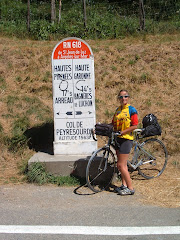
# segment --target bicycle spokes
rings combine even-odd
[[[90,160],[90,161],[87,168],[88,169],[87,174],[87,182],[89,187],[95,192],[97,192],[102,191],[102,190],[107,188],[111,182],[111,180],[114,174],[115,168],[115,159],[114,155],[111,150],[110,150],[106,148],[104,149],[102,149],[96,152]]]
[[[141,164],[139,167],[139,173],[146,178],[151,178],[159,176],[163,171],[166,165],[167,161],[167,152],[164,145],[163,144],[160,140],[154,139],[149,139],[144,142],[143,146],[140,151],[138,158],[142,163]]]

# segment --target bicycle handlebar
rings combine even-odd
[[[136,129],[132,131],[134,132],[141,133],[144,129],[145,128],[140,128],[142,129]]]
[[[97,140],[95,137],[95,129],[91,129],[91,133],[94,140],[94,141],[98,141]]]
[[[97,141],[97,138],[95,136],[95,129],[91,129],[91,133],[94,140],[95,141]],[[139,134],[145,129],[143,128],[139,129],[136,129],[132,131],[136,133]],[[113,131],[112,134],[116,136],[120,136],[121,135],[120,131]]]
[[[97,138],[95,136],[95,129],[91,129],[91,133],[94,140],[95,141],[97,141]],[[113,131],[112,134],[114,134],[116,136],[120,136],[121,135],[120,131]]]

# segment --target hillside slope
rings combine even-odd
[[[96,111],[97,121],[103,122],[107,122],[111,121],[112,115],[118,104],[116,97],[120,89],[129,89],[131,97],[131,102],[138,110],[140,123],[147,113],[153,113],[157,116],[163,131],[161,138],[167,147],[170,156],[167,168],[164,174],[157,180],[148,181],[148,189],[153,188],[153,184],[159,183],[162,191],[163,182],[167,180],[167,185],[172,193],[172,202],[173,206],[177,206],[180,198],[178,191],[180,185],[178,175],[180,172],[180,142],[178,142],[180,135],[180,112],[179,108],[180,104],[180,35],[162,35],[158,36],[145,36],[141,38],[127,38],[120,40],[109,40],[105,41],[97,40],[87,40],[93,51],[95,58],[96,103]],[[53,117],[52,100],[51,57],[52,51],[57,42],[49,41],[37,41],[10,39],[0,36],[0,105],[1,109],[0,122],[0,145],[2,149],[0,159],[0,181],[2,184],[6,182],[18,182],[22,180],[22,175],[18,175],[19,171],[18,166],[27,161],[35,150],[20,146],[24,144],[22,135],[26,130],[41,126],[52,122]],[[148,191],[144,189],[142,181],[138,181],[134,184],[142,191]],[[167,196],[167,192],[163,192],[163,197]],[[171,186],[177,186],[175,190]],[[157,192],[153,197],[157,197]],[[18,149],[16,146],[18,142]]]

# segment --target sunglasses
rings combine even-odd
[[[123,96],[118,96],[119,99],[128,98],[129,96],[130,95],[127,95]]]

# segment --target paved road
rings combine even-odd
[[[0,240],[14,240],[49,239],[53,240],[58,239],[88,239],[105,239],[149,240],[153,239],[160,240],[180,240],[180,233],[173,234],[180,225],[180,208],[172,209],[143,205],[140,201],[141,196],[137,193],[133,196],[122,197],[112,192],[105,192],[94,194],[89,190],[84,188],[75,189],[71,187],[43,186],[39,186],[25,184],[21,185],[8,185],[0,186]],[[45,227],[48,233],[42,230],[39,232],[33,233],[38,226]],[[146,228],[141,227],[153,227],[153,229],[149,229],[150,234],[146,235]],[[25,226],[31,226],[28,235]],[[62,234],[64,230],[60,229],[61,225],[65,227],[65,234]],[[124,230],[129,233],[125,236],[121,234]],[[169,230],[168,234],[163,234],[165,229]],[[5,227],[7,228],[6,233],[2,232]],[[19,233],[15,232],[13,225]],[[56,229],[52,229],[52,226],[56,226]],[[168,225],[171,228],[163,228]],[[52,234],[55,230],[58,234]],[[77,226],[72,228],[66,226]],[[125,227],[131,227],[129,230]],[[175,230],[172,226],[176,226]],[[94,235],[90,234],[94,231]],[[118,234],[114,237],[113,234]],[[20,228],[18,231],[17,226]],[[112,233],[111,236],[107,235]],[[134,232],[134,235],[130,232]],[[93,226],[94,228],[89,228]],[[99,227],[104,227],[103,229]]]

